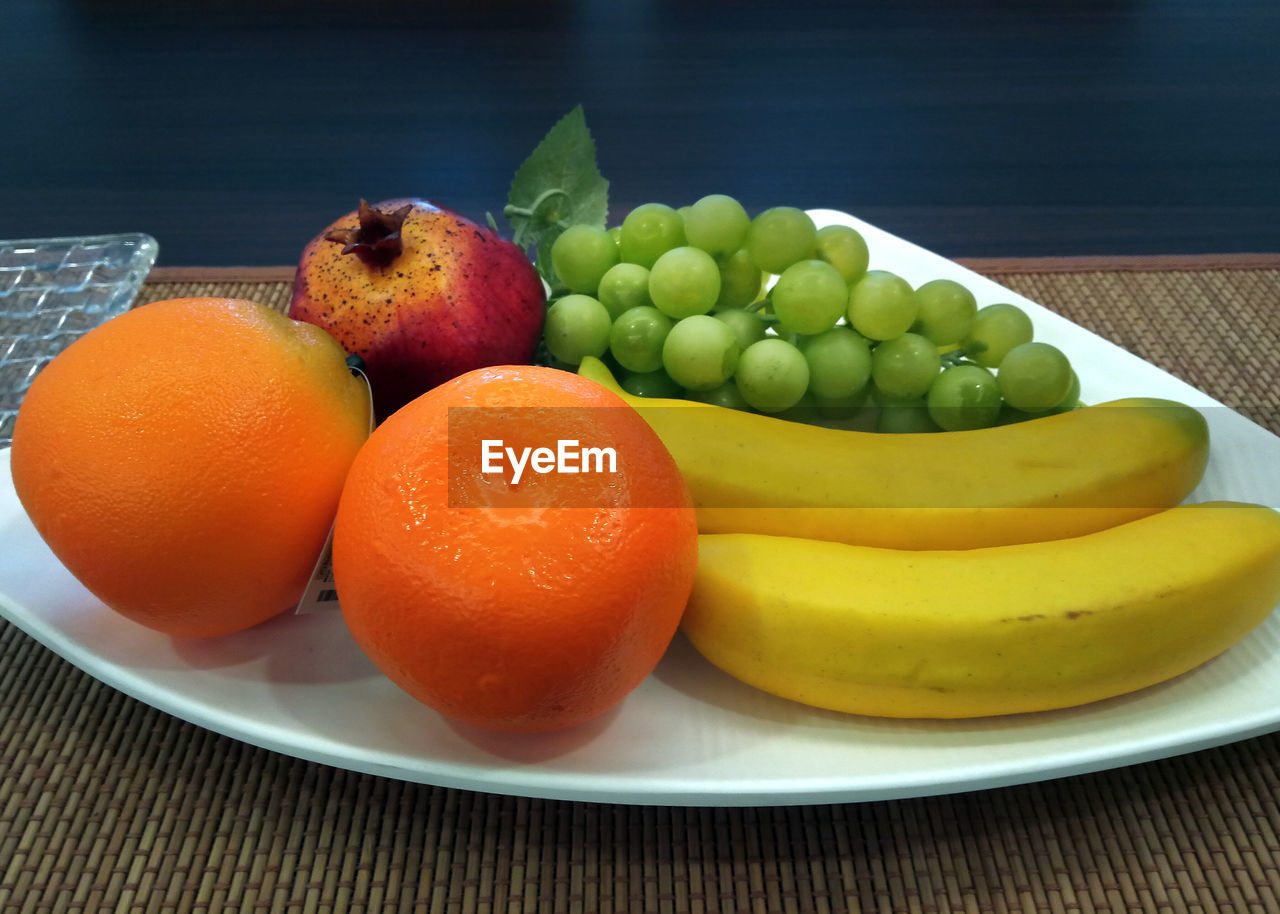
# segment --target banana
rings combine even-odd
[[[894,718],[952,718],[1000,715],[1073,706],[1131,692],[1184,673],[1232,646],[1268,616],[1280,600],[1280,513],[1259,505],[1218,502],[1178,507],[1082,537],[963,551],[903,551],[773,536],[730,534],[701,536],[697,579],[681,626],[691,643],[712,663],[742,681],[779,696],[826,709]]]
[[[1196,487],[1207,465],[1210,438],[1204,417],[1192,407],[1166,399],[1132,398],[982,430],[923,434],[887,434],[827,428],[690,401],[636,398],[622,391],[602,361],[584,358],[578,372],[612,389],[643,415],[671,452],[691,489],[703,533],[743,532],[782,535],[904,549],[961,549],[1077,536],[1149,515],[1179,503]]]

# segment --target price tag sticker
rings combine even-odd
[[[296,615],[341,610],[333,577],[331,552],[332,542],[332,530],[325,543],[322,553],[301,600],[295,610]]]
[[[332,551],[333,529],[331,528],[304,593],[295,609],[295,614],[307,614],[340,610],[340,606],[332,568]],[[367,377],[358,364],[349,359],[350,370],[362,379],[369,399],[369,433],[372,434],[376,424],[373,409],[371,390]]]

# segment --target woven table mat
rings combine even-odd
[[[214,734],[135,701],[83,673],[9,624],[0,622],[0,912],[412,911],[417,912],[901,912],[1280,911],[1280,733],[1152,763],[1027,785],[930,798],[833,805],[753,808],[679,808],[578,803],[492,795],[400,782],[305,762]],[[1127,348],[1280,434],[1280,256],[971,262],[967,265]],[[160,271],[144,286],[138,302],[188,295],[246,296],[283,309],[288,300],[288,270]]]

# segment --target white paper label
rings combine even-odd
[[[331,551],[332,543],[332,531],[331,531],[318,562],[301,600],[295,610],[296,614],[305,614],[314,612],[339,610],[340,606],[332,571]]]
[[[340,609],[332,568],[332,546],[333,532],[331,528],[305,591],[295,610],[295,614],[305,614],[323,611],[326,612]],[[369,397],[370,435],[376,424],[374,417],[371,391],[367,377],[359,368],[350,369],[362,378]]]

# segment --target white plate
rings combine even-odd
[[[247,633],[205,642],[174,641],[111,614],[71,578],[36,535],[13,492],[6,451],[0,451],[0,612],[46,646],[109,685],[184,720],[275,751],[356,771],[451,787],[546,798],[646,804],[732,806],[864,801],[983,789],[1093,771],[1202,749],[1280,729],[1280,612],[1233,649],[1189,674],[1139,693],[1065,711],[954,722],[877,720],[813,710],[742,686],[704,661],[678,638],[654,675],[604,719],[576,730],[533,737],[499,737],[450,724],[400,691],[378,672],[350,639],[339,613],[280,617]],[[1029,310],[1040,338],[1060,344],[1078,367],[1087,401],[1130,395],[1166,396],[1203,408],[1212,430],[1212,458],[1205,479],[1189,501],[1226,498],[1280,506],[1280,439],[1169,375],[986,279],[844,214],[816,210],[818,223],[844,222],[865,233],[875,266],[896,270],[913,284],[940,277],[952,277],[971,287],[981,304],[1009,300]]]

